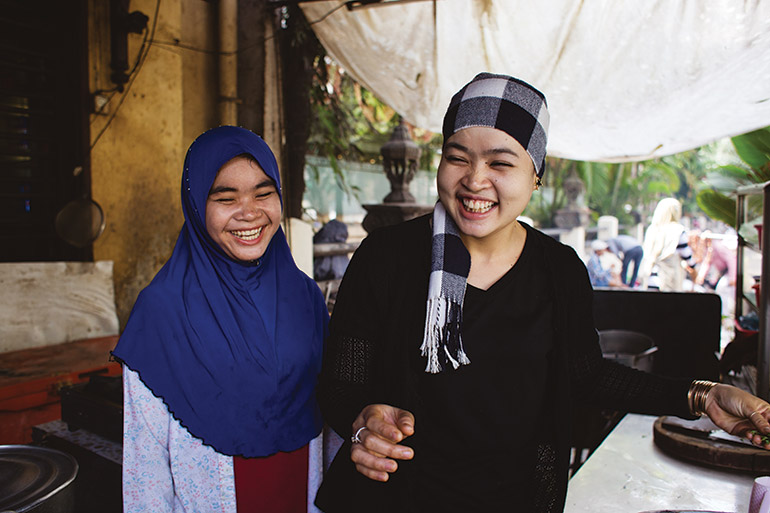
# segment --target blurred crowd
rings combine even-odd
[[[641,241],[630,235],[622,234],[605,240],[597,239],[591,242],[589,254],[586,264],[593,287],[633,288],[671,292],[688,291],[717,293],[722,299],[723,315],[728,315],[733,311],[735,299],[737,237],[733,228],[726,227],[722,233],[696,228],[687,228],[682,222],[681,203],[673,198],[665,198],[659,202]]]

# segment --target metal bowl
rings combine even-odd
[[[0,445],[0,511],[4,511],[44,513],[49,511],[70,512],[74,510],[74,488],[73,483],[78,473],[78,463],[73,457],[63,452],[47,448],[25,445]]]

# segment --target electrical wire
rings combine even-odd
[[[191,51],[213,55],[224,56],[237,55],[270,40],[274,39],[277,36],[274,34],[267,37],[264,37],[253,43],[240,48],[236,51],[226,52],[195,47],[191,45],[184,44],[178,38],[172,41],[150,40],[150,44],[180,48]],[[308,23],[309,26],[322,22],[332,14],[343,7],[354,2],[349,0],[339,4],[324,14],[320,18]]]
[[[221,51],[199,48],[189,45],[182,43],[179,39],[175,39],[171,41],[151,40],[150,43],[156,45],[173,47],[206,54],[222,56],[235,55],[240,52],[240,50],[228,52],[221,52]]]
[[[101,95],[105,93],[112,93],[100,107],[94,112],[95,116],[93,118],[90,122],[90,125],[94,125],[93,124],[107,107],[114,97],[118,92],[118,88],[117,87],[107,90],[98,90],[94,92],[92,96],[95,98],[97,95]]]
[[[153,39],[157,25],[161,0],[157,0],[151,32],[146,31],[142,46],[140,47],[139,56],[132,69],[129,74],[130,78],[120,99],[114,110],[99,133],[91,144],[89,149],[92,150],[112,123],[128,95],[134,82],[139,74],[153,44],[145,44]]]
[[[234,55],[248,50],[276,37],[276,33],[251,44],[232,52],[224,52],[199,48],[184,44],[180,40],[166,41],[155,40],[154,36],[157,25],[160,4],[161,0],[157,0],[151,31],[146,29],[138,54],[136,62],[128,74],[130,78],[117,105],[90,146],[91,151],[112,123],[126,98],[147,57],[150,49],[153,45],[175,47],[186,50],[221,56]],[[340,3],[331,9],[319,18],[307,24],[311,26],[323,21],[336,11],[354,2],[349,0]],[[101,114],[117,93],[117,87],[113,89],[99,92],[109,92],[113,93],[95,114]],[[99,118],[95,116],[90,123],[92,124]]]
[[[114,97],[120,91],[121,87],[119,84],[114,87],[107,90],[98,90],[93,93],[94,96],[104,93],[113,93],[99,108],[99,109],[93,113],[97,115],[90,122],[91,126],[97,120],[99,115],[107,108]],[[145,48],[149,40],[149,29],[145,26],[142,42],[138,51],[136,60],[128,74],[129,78],[136,71],[141,61],[145,51]],[[159,7],[159,2],[156,6],[156,11],[155,24],[157,21],[157,14]]]
[[[332,14],[341,8],[354,3],[352,0],[341,2],[340,4],[333,8],[316,20],[309,22],[309,25],[313,25],[322,22]]]

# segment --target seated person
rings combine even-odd
[[[620,277],[622,264],[618,257],[609,251],[608,243],[599,239],[592,241],[591,245],[592,253],[586,265],[591,283],[593,287],[623,287],[624,285]]]

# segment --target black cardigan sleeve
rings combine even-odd
[[[602,357],[598,334],[594,327],[593,308],[593,291],[585,267],[576,256],[569,265],[572,278],[572,294],[574,299],[570,302],[567,327],[569,374],[574,401],[601,407],[635,413],[662,415],[674,415],[692,419],[687,402],[687,391],[692,380],[655,375],[630,368]]]
[[[366,238],[352,257],[340,286],[329,327],[329,337],[326,344],[318,391],[319,402],[324,419],[339,435],[346,438],[350,436],[353,422],[364,406],[370,403],[370,385],[377,332],[377,311],[382,293],[377,289],[383,285],[376,282],[377,276],[372,270],[376,267],[371,248],[370,238]]]

